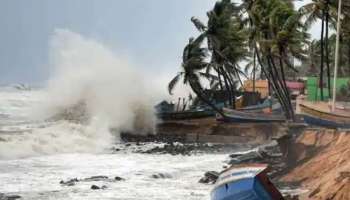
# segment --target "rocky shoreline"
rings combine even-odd
[[[158,153],[162,154],[167,153],[173,155],[190,155],[196,152],[201,152],[205,153],[216,152],[226,153],[229,159],[223,165],[223,169],[215,169],[204,174],[202,179],[198,181],[205,184],[214,183],[217,176],[221,170],[228,167],[236,164],[253,163],[261,163],[268,164],[270,169],[269,176],[273,183],[277,186],[287,199],[313,199],[321,200],[325,199],[345,200],[350,199],[350,132],[346,131],[304,127],[297,126],[288,128],[282,127],[276,129],[283,133],[277,134],[273,131],[271,132],[272,136],[265,135],[262,137],[258,135],[253,136],[262,132],[248,133],[241,132],[240,136],[244,137],[246,133],[251,142],[247,142],[245,147],[249,151],[241,152],[230,152],[230,145],[199,143],[192,144],[186,143],[185,137],[174,133],[173,137],[167,137],[171,134],[160,134],[156,136],[146,137],[137,136],[137,138],[123,135],[125,140],[132,138],[132,142],[148,141],[162,141],[167,143],[161,147],[159,146],[139,153]],[[220,129],[226,129],[225,135],[229,135],[232,130],[220,124]],[[236,142],[231,145],[239,145],[240,141]],[[192,127],[191,131],[196,130]],[[209,133],[203,133],[204,136]],[[256,140],[259,136],[260,140]]]

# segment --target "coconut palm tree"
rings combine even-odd
[[[212,10],[207,13],[208,21],[206,25],[193,16],[191,20],[200,33],[207,39],[208,49],[211,55],[210,60],[210,64],[207,71],[209,72],[213,70],[217,73],[218,83],[221,89],[227,92],[230,100],[230,104],[234,109],[235,105],[234,102],[237,88],[235,83],[237,79],[242,83],[240,76],[244,74],[240,68],[239,63],[247,57],[246,38],[246,32],[240,25],[240,21],[237,14],[239,9],[231,0],[223,0],[217,2]]]
[[[222,111],[215,106],[206,95],[200,80],[200,78],[203,74],[205,77],[205,73],[201,72],[210,64],[205,61],[207,56],[207,49],[202,47],[204,36],[200,36],[196,39],[190,38],[189,42],[184,49],[183,53],[182,62],[182,71],[180,72],[169,82],[168,87],[169,92],[171,95],[175,86],[179,81],[182,77],[184,84],[188,84],[199,99],[208,105],[214,110],[220,114],[223,115]]]
[[[300,16],[294,9],[293,5],[290,1],[276,0],[270,1],[258,0],[254,0],[250,5],[248,15],[251,29],[253,29],[251,38],[257,57],[257,59],[262,71],[269,81],[271,86],[285,111],[286,117],[290,119],[294,117],[292,105],[290,101],[289,94],[286,84],[286,80],[285,73],[286,67],[295,70],[291,60],[294,59],[305,59],[305,51],[303,47],[307,38],[307,34],[303,30],[300,21]]]
[[[327,79],[327,83],[328,93],[331,94],[331,89],[330,58],[329,60],[330,50],[328,41],[329,35],[329,30],[330,24],[335,22],[337,5],[337,2],[329,0],[312,0],[312,2],[303,6],[300,10],[301,14],[306,15],[305,25],[307,28],[318,20],[321,19],[321,51],[320,74],[321,100],[324,100],[323,88],[324,82],[324,64],[326,64]]]

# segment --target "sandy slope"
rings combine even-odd
[[[304,186],[309,189],[309,193],[304,195],[301,199],[311,199],[324,200],[328,199],[343,200],[350,200],[350,132],[338,132],[331,130],[310,130],[304,132],[296,138],[294,146],[294,158],[297,164],[289,173],[282,177],[282,181],[293,182],[299,182]]]

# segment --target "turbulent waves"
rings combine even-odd
[[[124,131],[142,134],[149,133],[154,133],[155,121],[156,123],[153,107],[156,95],[145,84],[139,72],[126,62],[118,57],[110,50],[103,45],[93,40],[67,30],[57,30],[51,40],[51,76],[46,87],[39,89],[29,89],[21,87],[7,87],[0,88],[0,158],[7,159],[40,155],[67,153],[99,153],[111,148],[114,143],[118,141],[120,132]]]

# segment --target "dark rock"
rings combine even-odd
[[[75,183],[82,182],[99,182],[97,181],[110,182],[121,181],[126,180],[118,176],[112,179],[111,179],[107,176],[93,176],[91,177],[90,177],[82,179],[76,179],[78,178],[71,179],[67,181],[65,181],[61,180],[60,183],[61,185],[68,186],[73,186],[77,184]]]
[[[91,176],[93,177],[86,178],[81,181],[83,181],[87,182],[92,181],[104,181],[109,179],[109,177],[107,176]]]
[[[219,177],[219,173],[214,171],[209,171],[205,173],[203,179],[202,177],[199,181],[199,183],[204,183],[208,184],[210,183],[214,184],[218,178]]]
[[[103,185],[100,187],[96,185],[92,185],[91,188],[93,190],[98,190],[102,189],[103,190],[109,188],[105,185]]]
[[[0,195],[0,199],[3,200],[1,199],[8,200],[14,200],[19,199],[22,197],[18,195],[10,195],[8,196],[1,197]]]
[[[239,154],[233,154],[229,156],[233,159],[228,163],[232,165],[236,164],[252,162],[261,162],[263,157],[259,149],[256,151],[250,151],[250,152],[238,155]]]
[[[93,185],[91,187],[92,190],[97,190],[101,189],[99,186]]]
[[[117,175],[114,179],[114,180],[119,181],[124,181],[125,179],[118,176]]]
[[[163,173],[157,173],[159,174],[154,174],[150,177],[157,179],[162,179],[171,178],[173,177],[169,174]]]
[[[73,186],[78,182],[80,181],[76,178],[73,179],[69,179],[71,180],[65,181],[61,180],[60,183],[62,185],[69,186]]]
[[[189,144],[183,144],[175,143],[177,144],[171,143],[167,144],[166,144],[162,147],[155,147],[152,149],[147,150],[139,153],[153,154],[157,153],[162,154],[178,155],[190,155],[192,154],[194,150],[198,150],[201,149],[195,146],[197,145]]]

